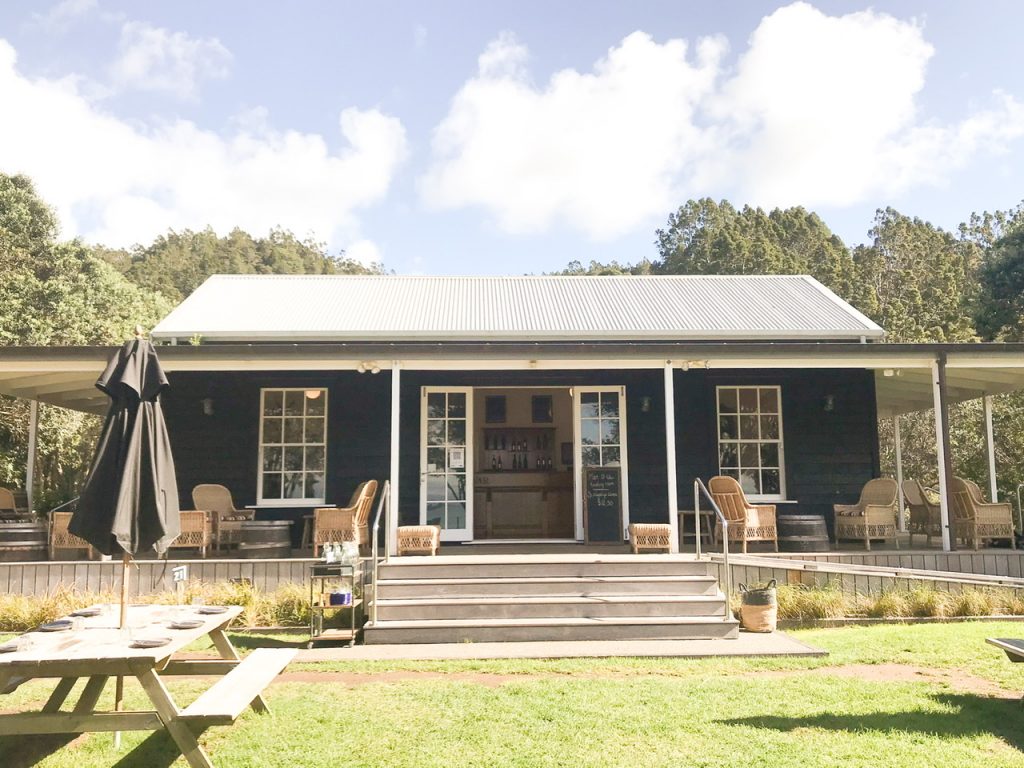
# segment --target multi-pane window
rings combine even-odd
[[[719,466],[720,474],[737,478],[745,494],[767,498],[782,498],[784,494],[781,394],[779,386],[719,386],[717,392]]]
[[[259,502],[281,501],[287,503],[301,502],[324,503],[325,492],[327,390],[322,388],[290,389],[263,389],[261,396]]]
[[[618,466],[621,462],[620,397],[618,392],[610,391],[580,392],[580,426],[582,450],[581,458],[583,466]]]
[[[427,452],[426,483],[426,524],[437,525],[446,530],[467,528],[467,438],[469,423],[466,392],[446,392],[431,392],[427,394],[426,431]]]

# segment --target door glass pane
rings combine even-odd
[[[427,441],[428,445],[445,445],[445,426],[446,422],[442,419],[430,419],[427,425]]]
[[[448,409],[447,414],[449,418],[463,419],[466,415],[466,395],[463,393],[450,393],[448,396]]]
[[[447,423],[447,435],[449,445],[461,446],[466,444],[466,422],[463,420],[449,420]]]
[[[594,392],[586,392],[580,394],[580,412],[581,418],[597,418],[599,415],[599,394]]]
[[[620,463],[620,450],[617,446],[610,448],[602,448],[602,466],[618,466]]]
[[[600,394],[601,408],[601,413],[603,417],[617,417],[619,414],[619,395],[615,392],[604,392]]]
[[[582,462],[583,466],[600,466],[600,449],[595,447],[584,447],[582,450]]]
[[[436,471],[441,470],[445,467],[446,451],[444,448],[427,448],[427,462],[428,464],[427,471]]]
[[[581,423],[581,440],[583,445],[597,445],[600,441],[600,421],[593,419],[584,419]]]
[[[445,414],[445,393],[430,393],[427,397],[427,402],[428,418],[443,418]]]
[[[445,503],[428,503],[426,507],[426,523],[429,525],[438,525],[444,527],[444,517]]]
[[[603,419],[601,422],[601,441],[602,445],[619,445],[619,421],[616,417],[611,419]]]
[[[446,497],[446,476],[442,474],[430,474],[427,479],[427,497],[429,501],[438,500],[443,501]]]
[[[454,502],[447,505],[447,528],[454,529],[462,529],[466,527],[466,504],[463,502]]]
[[[447,490],[447,499],[450,501],[464,501],[466,497],[466,480],[465,475],[448,475]]]

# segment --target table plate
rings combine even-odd
[[[179,621],[172,621],[169,625],[171,629],[181,630],[194,629],[203,626],[204,622],[201,620],[181,620]]]
[[[224,613],[229,609],[224,606],[204,606],[199,608],[198,609],[198,613],[205,615],[211,615]]]
[[[52,622],[43,624],[38,627],[38,631],[45,632],[56,632],[70,630],[72,627],[72,622],[69,620],[59,620]]]
[[[167,637],[154,637],[152,638],[137,638],[131,642],[131,647],[144,649],[161,647],[171,642],[171,638]]]
[[[92,617],[100,615],[102,609],[94,607],[92,608],[86,608],[71,612],[69,616],[78,617]]]

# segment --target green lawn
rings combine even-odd
[[[1024,711],[1019,702],[1024,672],[983,641],[987,636],[1018,636],[1024,629],[1020,624],[969,623],[944,625],[882,626],[799,632],[800,639],[832,652],[824,659],[756,660],[611,659],[607,660],[345,663],[292,666],[301,678],[275,683],[266,696],[275,716],[244,715],[235,726],[209,729],[201,740],[217,766],[582,766],[987,766],[1024,766]],[[0,741],[0,767],[17,768],[39,757],[41,767],[146,766],[185,765],[164,735],[126,734],[123,751],[114,754],[108,735],[88,735],[54,751],[49,744],[36,755],[22,753],[26,741]],[[0,700],[3,710],[40,705],[51,687],[33,683]],[[202,689],[201,681],[174,680],[171,689],[184,702]],[[240,636],[239,645],[295,642],[295,636]],[[129,706],[144,706],[137,686],[129,685]]]

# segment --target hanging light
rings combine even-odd
[[[305,397],[310,400],[315,400],[319,398],[322,394],[322,390],[318,389],[312,389],[304,391]]]

